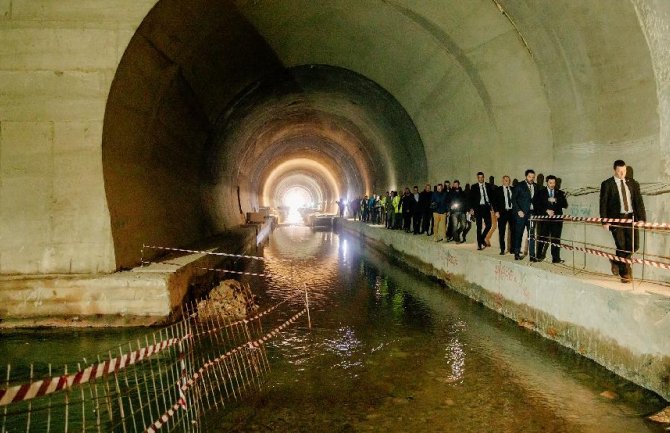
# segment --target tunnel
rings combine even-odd
[[[315,425],[343,431],[450,430],[547,431],[656,430],[645,416],[666,407],[670,397],[670,201],[670,0],[0,0],[0,283],[0,401],[4,417],[27,431],[56,424],[85,430],[160,429],[167,415],[180,418],[185,430],[220,431],[222,422],[256,431],[271,425],[278,431],[314,430]],[[531,252],[495,250],[499,239],[456,242],[337,215],[340,203],[450,180],[473,186],[480,171],[497,186],[505,175],[520,183],[529,168],[537,173],[539,189],[552,174],[568,199],[558,260],[534,260]],[[618,246],[600,216],[600,193],[617,160],[624,160],[630,177],[638,181],[647,221],[635,221],[643,233],[642,248],[629,257],[629,275],[617,273]],[[247,284],[252,315],[221,323],[201,315],[224,278]],[[211,430],[201,424],[199,399],[211,392],[225,408]],[[279,378],[249,405],[236,391],[261,389],[272,365]],[[314,214],[327,225],[308,227]],[[218,365],[221,378],[208,375]],[[432,219],[427,208],[419,220]]]
[[[577,190],[600,180],[612,158],[627,159],[641,181],[656,182],[667,177],[653,57],[636,2],[544,2],[540,4],[499,0],[428,2],[377,1],[369,2],[230,2],[161,0],[151,9],[132,38],[118,66],[106,105],[102,144],[103,171],[117,269],[135,265],[141,242],[183,245],[242,223],[244,212],[281,204],[283,193],[297,186],[320,211],[333,212],[337,200],[451,178],[472,181],[476,172],[517,177],[529,166],[541,173],[558,175],[566,188]],[[587,197],[581,206],[591,210],[594,200]]]

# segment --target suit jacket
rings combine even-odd
[[[549,192],[548,188],[544,188],[536,193],[533,199],[534,209],[534,215],[546,215],[548,210],[553,210],[555,215],[563,215],[563,209],[568,207],[567,199],[565,194],[562,190],[554,189],[554,197],[557,201],[553,203],[549,203]]]
[[[494,211],[501,213],[505,211],[505,203],[504,190],[504,186],[501,185],[496,188],[494,192],[494,197],[492,203]],[[509,186],[511,198],[510,199],[510,203],[513,209],[514,191],[514,187]]]
[[[417,204],[417,203],[414,198],[414,197],[411,193],[407,195],[403,195],[401,199],[402,213],[405,214],[409,214],[413,213]]]
[[[531,196],[530,189],[527,182],[524,180],[519,182],[514,189],[513,198],[513,209],[516,215],[519,210],[523,211],[526,216],[530,214],[532,201]],[[533,183],[534,191],[536,195],[539,191],[539,188],[537,184]]]
[[[610,177],[601,183],[600,194],[600,218],[618,218],[621,212],[621,202],[619,196],[619,192],[614,177]],[[646,212],[640,189],[639,183],[631,178],[624,178],[631,195],[632,210],[635,220],[640,221],[646,221]]]
[[[425,212],[430,211],[430,206],[433,192],[431,191],[421,191],[419,194],[419,198],[418,207],[420,211]]]
[[[472,209],[476,209],[480,204],[481,199],[479,183],[476,183],[471,186],[470,191],[470,195],[469,202]],[[493,188],[490,184],[485,182],[484,187],[486,190],[487,198],[488,196],[489,207],[491,207],[494,196]]]

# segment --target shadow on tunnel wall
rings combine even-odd
[[[142,244],[183,246],[243,223],[241,213],[261,205],[263,188],[273,173],[276,181],[293,174],[272,172],[279,164],[300,157],[319,161],[336,181],[324,184],[333,201],[338,193],[362,194],[373,188],[386,189],[388,184],[426,176],[426,159],[421,138],[407,113],[389,93],[365,77],[340,68],[310,65],[286,71],[271,48],[229,0],[160,0],[146,17],[129,43],[116,72],[106,106],[102,143],[102,158],[107,204],[109,209],[117,270],[138,265]],[[309,175],[317,179],[326,175],[318,172]]]

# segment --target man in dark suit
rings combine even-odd
[[[505,175],[502,179],[503,184],[494,191],[494,196],[493,205],[498,224],[500,251],[500,255],[504,255],[506,248],[506,236],[507,226],[509,223],[510,243],[510,252],[514,252],[514,226],[515,224],[513,208],[513,189],[510,185],[511,181],[509,176]]]
[[[478,182],[471,187],[470,194],[470,213],[474,215],[476,220],[477,236],[477,249],[481,250],[491,245],[485,239],[491,227],[491,216],[493,192],[491,185],[485,181],[484,172],[477,172],[477,178]],[[486,226],[482,230],[482,223]]]
[[[403,198],[402,196],[401,201],[403,220],[403,227],[404,231],[408,233],[412,231],[411,223],[412,217],[414,214],[417,203],[413,195],[406,186],[403,193]]]
[[[431,201],[432,199],[432,189],[430,184],[426,184],[424,190],[419,193],[418,209],[421,213],[421,234],[425,233],[430,236],[430,228],[432,217]]]
[[[563,214],[563,209],[568,207],[567,199],[565,193],[561,190],[556,188],[557,179],[552,174],[546,177],[547,187],[539,191],[534,197],[533,202],[535,210],[534,214],[541,216],[554,216]],[[543,241],[538,246],[539,251],[538,256],[538,261],[544,261],[549,244],[551,244],[552,263],[562,263],[560,256],[560,246],[563,223],[561,219],[550,219],[539,221],[538,224],[539,240]]]
[[[514,190],[513,199],[513,209],[515,216],[514,245],[515,260],[521,260],[521,246],[524,230],[528,232],[529,249],[530,261],[537,261],[535,254],[535,241],[533,232],[533,226],[530,221],[530,217],[534,209],[532,200],[538,188],[534,182],[535,178],[535,171],[529,168],[525,173],[525,179],[517,184]]]
[[[625,162],[620,159],[613,163],[614,176],[602,182],[600,192],[600,218],[609,218],[632,219],[636,221],[646,221],[646,211],[638,182],[631,178],[626,178],[627,168]],[[616,246],[616,255],[627,260],[632,256],[632,252],[639,249],[639,237],[638,230],[633,228],[631,223],[617,223],[613,224],[603,223],[603,227],[611,232]],[[611,268],[614,275],[619,275],[623,283],[630,283],[632,276],[631,264],[611,260]]]

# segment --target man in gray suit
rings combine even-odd
[[[646,221],[646,211],[638,182],[631,178],[626,177],[627,167],[623,160],[616,160],[613,165],[614,175],[601,183],[600,194],[600,218],[634,219],[636,221]],[[632,252],[639,248],[639,239],[638,230],[633,228],[632,223],[617,223],[613,224],[603,223],[603,227],[611,232],[616,246],[616,255],[627,260],[632,256]],[[620,276],[622,283],[630,283],[632,276],[631,264],[612,260],[610,260],[612,273]]]

